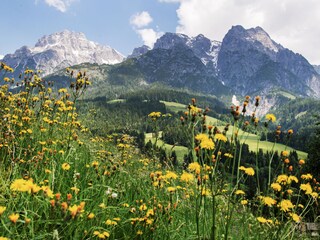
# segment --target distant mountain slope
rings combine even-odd
[[[314,68],[319,75],[320,73],[320,65],[313,65]]]
[[[277,88],[281,88],[299,95],[304,96],[320,97],[320,77],[311,64],[301,55],[293,52],[274,42],[266,32],[261,27],[246,29],[241,26],[234,26],[227,33],[223,40],[219,54],[218,61],[219,79],[236,92],[243,94],[249,94],[253,92],[269,89]]]
[[[65,31],[45,36],[38,40],[34,47],[30,47],[24,46],[19,49],[13,54],[8,54],[3,58],[3,62],[15,69],[15,77],[16,77],[27,68],[34,69],[39,69],[43,71],[43,75],[50,74],[60,69],[85,62],[103,64],[103,63],[110,64],[114,64],[122,62],[124,58],[120,53],[108,46],[103,46],[88,40],[84,34],[65,30]]]

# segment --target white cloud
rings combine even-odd
[[[4,57],[5,56],[0,54],[0,60],[4,58]]]
[[[149,46],[151,48],[152,48],[157,39],[163,35],[163,33],[161,32],[157,32],[150,28],[146,28],[148,29],[142,29],[136,30],[138,34],[139,34],[143,41],[145,46],[146,45]]]
[[[134,14],[130,19],[130,24],[134,26],[139,28],[148,26],[153,20],[149,13],[145,11],[142,11],[144,12]]]
[[[68,8],[71,4],[73,2],[77,0],[45,0],[45,3],[52,7],[53,7],[62,12],[66,12]]]
[[[157,0],[160,2],[179,2],[177,13],[179,19],[176,31],[193,36],[201,33],[213,39],[221,41],[229,29],[234,25],[241,25],[247,28],[260,26],[277,42],[290,49],[303,55],[312,63],[320,64],[319,46],[320,32],[319,24],[320,20],[320,1],[312,0],[284,0],[280,1],[276,0],[269,0],[267,1],[261,0],[199,0]]]

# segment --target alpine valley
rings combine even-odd
[[[24,69],[41,69],[46,80],[55,83],[55,87],[60,88],[70,85],[70,80],[64,69],[71,66],[73,70],[85,70],[93,83],[87,92],[87,98],[93,99],[98,97],[110,100],[121,98],[137,93],[160,100],[174,101],[186,104],[188,102],[182,102],[180,93],[211,99],[206,101],[212,103],[214,98],[215,105],[228,110],[233,95],[233,101],[237,103],[237,98],[241,101],[245,95],[255,96],[260,94],[262,106],[257,112],[257,116],[262,116],[271,111],[277,113],[281,120],[289,127],[293,127],[296,121],[300,117],[300,123],[294,130],[304,131],[302,125],[315,123],[315,119],[309,120],[317,112],[320,95],[320,83],[319,66],[313,66],[302,55],[295,53],[276,42],[260,27],[245,29],[240,25],[231,27],[221,42],[209,39],[202,35],[191,37],[183,34],[171,33],[166,33],[158,39],[152,48],[145,46],[135,48],[132,53],[126,58],[117,51],[108,46],[103,46],[88,40],[83,33],[77,33],[66,30],[62,32],[43,37],[32,47],[23,46],[14,53],[4,56],[2,61],[15,69],[14,77],[17,79]],[[290,114],[284,115],[282,109],[289,109],[295,108],[295,115]],[[165,93],[166,99],[157,99],[157,92]]]

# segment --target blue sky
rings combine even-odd
[[[0,56],[12,52],[24,45],[32,47],[40,37],[67,29],[72,31],[83,32],[89,40],[113,47],[123,54],[128,55],[134,47],[140,46],[145,43],[151,45],[164,32],[179,32],[194,36],[201,33],[214,40],[221,41],[232,25],[242,25],[246,28],[260,26],[265,29],[274,40],[284,46],[304,56],[313,64],[320,64],[320,29],[318,25],[320,21],[320,1],[311,0],[189,0],[1,0],[0,19],[1,23]]]

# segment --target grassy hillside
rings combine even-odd
[[[240,141],[249,145],[249,149],[252,151],[256,151],[260,149],[261,149],[265,152],[272,150],[280,152],[285,150],[289,151],[291,151],[296,150],[283,144],[270,142],[268,141],[259,141],[260,137],[255,134],[243,132],[242,130],[239,130]],[[169,111],[176,112],[184,112],[186,109],[186,105],[174,102],[171,102],[161,101],[165,104]],[[208,116],[207,119],[207,124],[217,126],[221,131],[225,128],[226,122],[219,120],[219,119]],[[297,151],[298,154],[300,158],[305,159],[307,158],[307,153],[302,151]],[[233,131],[233,126],[230,126],[230,129],[227,134],[229,140],[232,135]]]

